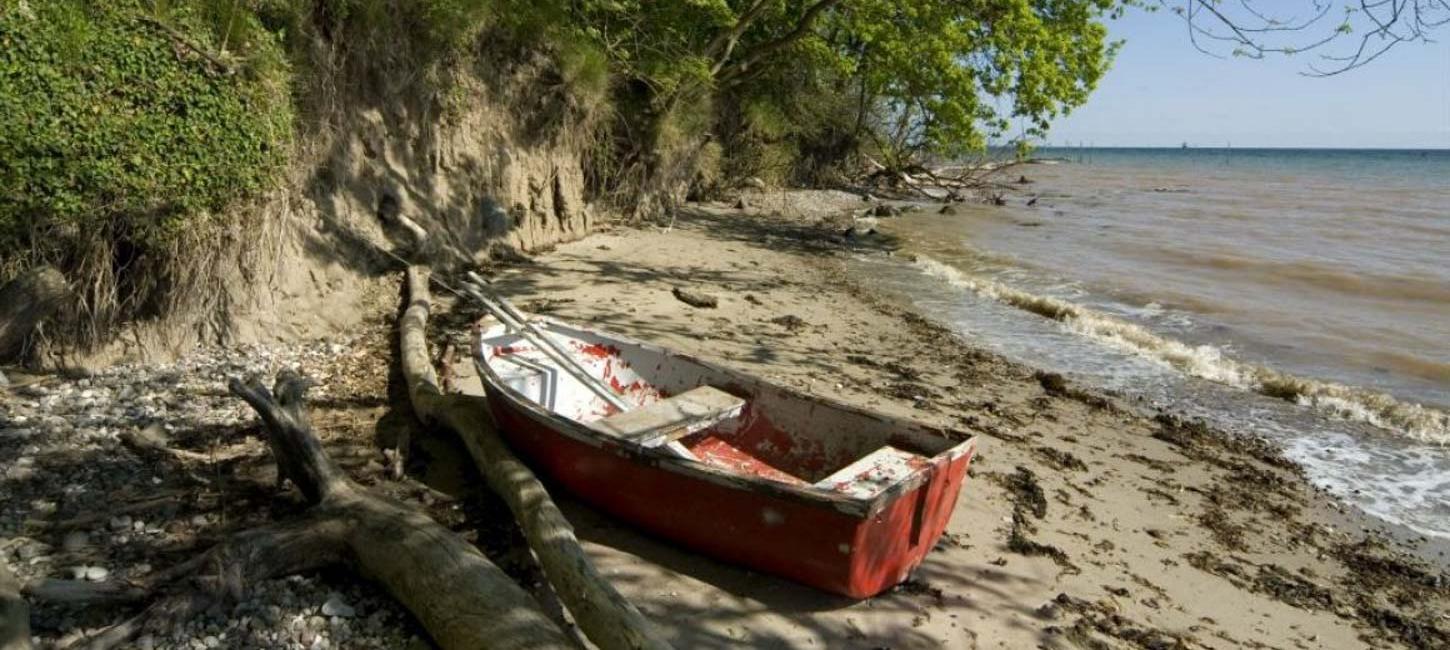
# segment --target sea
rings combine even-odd
[[[1006,186],[1004,206],[962,204],[954,216],[927,209],[882,222],[883,230],[900,239],[904,255],[856,257],[855,271],[978,343],[1006,356],[1145,403],[1208,422],[1231,434],[1268,438],[1303,466],[1312,481],[1375,516],[1428,536],[1450,539],[1450,150],[1203,149],[1037,149],[1036,164],[1014,165],[996,177]]]

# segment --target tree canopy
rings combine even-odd
[[[1083,103],[1110,63],[1114,49],[1102,20],[1123,8],[1119,0],[990,0],[982,2],[945,2],[937,0],[695,0],[656,3],[648,0],[578,0],[559,4],[555,21],[570,40],[588,41],[604,52],[615,73],[644,89],[654,110],[667,112],[682,100],[712,99],[718,107],[744,108],[748,114],[736,124],[780,133],[819,130],[822,120],[848,120],[850,127],[883,143],[953,154],[980,147],[1018,126],[1026,136],[1043,131],[1052,119]],[[789,128],[768,128],[771,121]]]

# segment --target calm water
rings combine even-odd
[[[862,259],[869,272],[957,328],[1004,353],[1213,419],[1228,429],[1276,438],[1324,484],[1339,490],[1375,513],[1424,531],[1450,536],[1450,321],[1450,151],[1382,151],[1076,149],[1039,151],[1068,162],[1015,168],[1031,180],[1002,207],[966,206],[956,218],[923,213],[884,224],[920,257],[909,267]]]

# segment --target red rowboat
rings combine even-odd
[[[589,373],[616,392],[630,408],[622,412],[557,364],[526,337],[493,319],[483,321],[474,353],[490,404],[505,439],[531,464],[585,502],[648,531],[714,557],[855,598],[870,597],[904,580],[934,545],[948,523],[975,447],[976,437],[877,414],[779,386],[730,369],[623,337],[533,316],[530,321]]]

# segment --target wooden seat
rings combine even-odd
[[[701,386],[675,396],[592,422],[589,426],[604,433],[648,447],[661,446],[739,415],[745,403],[742,399],[713,387]]]
[[[885,445],[815,483],[817,487],[860,498],[871,498],[919,470],[928,463],[922,456],[889,445]]]

